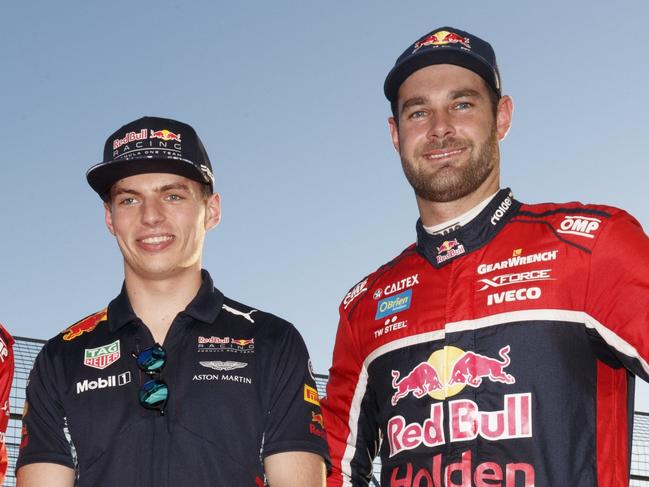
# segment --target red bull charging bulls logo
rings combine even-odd
[[[63,331],[63,340],[70,341],[85,333],[90,332],[102,321],[107,320],[107,309],[104,309],[83,319]]]
[[[442,30],[430,35],[419,41],[415,44],[413,52],[415,52],[425,46],[438,46],[458,43],[467,48],[470,48],[470,40],[468,37],[464,37],[452,32]]]
[[[396,405],[398,401],[412,393],[415,398],[419,399],[427,395],[439,401],[457,394],[466,386],[477,388],[486,380],[508,384],[512,384],[516,382],[515,378],[504,370],[511,364],[509,356],[510,346],[506,345],[498,351],[499,359],[472,352],[466,352],[456,347],[449,346],[435,352],[427,360],[416,365],[408,374],[401,378],[401,372],[392,369],[392,386],[395,391],[391,400],[392,406]]]

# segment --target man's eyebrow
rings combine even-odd
[[[401,108],[401,114],[406,109],[413,106],[417,106],[426,104],[427,100],[425,97],[421,96],[417,96],[408,99],[404,102]]]
[[[139,191],[125,187],[121,187],[117,186],[113,191],[113,196],[116,196],[122,194],[132,194],[138,196],[142,194]]]
[[[453,100],[458,98],[467,97],[473,97],[482,98],[482,94],[478,91],[473,89],[459,89],[461,90],[452,91],[449,96],[449,99]]]
[[[183,183],[173,183],[165,185],[164,185],[159,188],[156,189],[157,192],[166,192],[172,190],[184,190],[188,192],[190,191],[189,186]]]

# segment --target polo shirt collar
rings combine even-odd
[[[223,305],[224,296],[213,284],[212,278],[206,270],[202,270],[201,275],[202,283],[196,295],[183,312],[194,319],[206,323],[214,323]],[[115,332],[127,324],[138,321],[138,317],[133,310],[128,296],[125,283],[123,283],[120,294],[114,299],[110,303],[108,307],[108,314],[109,328],[111,332]]]

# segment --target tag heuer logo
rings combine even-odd
[[[114,342],[94,349],[85,349],[84,360],[84,365],[98,369],[104,369],[116,361],[120,358],[120,341],[118,340]]]

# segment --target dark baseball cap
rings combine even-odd
[[[190,125],[171,119],[147,116],[126,124],[108,137],[104,146],[103,161],[91,167],[86,174],[88,182],[104,201],[109,198],[110,189],[114,183],[123,178],[139,174],[159,172],[177,174],[208,185],[213,190],[214,179],[210,160],[204,147],[196,132]]]
[[[470,70],[481,76],[500,98],[501,88],[500,77],[494,51],[490,44],[476,36],[452,27],[440,27],[421,37],[410,46],[400,55],[392,69],[387,76],[384,85],[384,94],[392,104],[396,101],[399,88],[406,79],[416,71],[429,65],[442,64],[451,64],[460,66]]]

